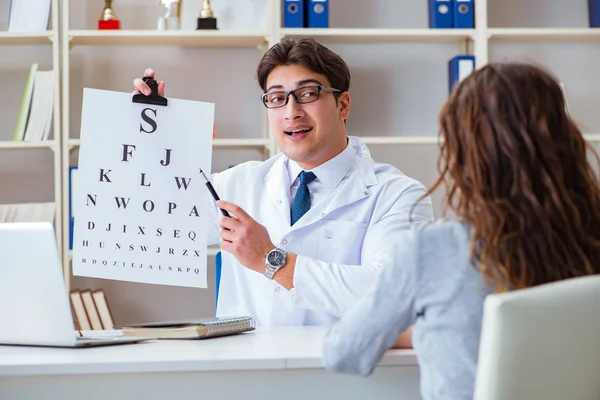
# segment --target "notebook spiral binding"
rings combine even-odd
[[[227,335],[255,329],[255,322],[253,318],[249,317],[219,317],[218,320],[207,321],[203,323],[208,329],[206,337]]]

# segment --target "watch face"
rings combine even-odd
[[[268,255],[267,259],[270,265],[279,267],[284,265],[285,263],[285,259],[284,254],[279,251],[273,251],[268,254]]]

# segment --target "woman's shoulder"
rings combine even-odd
[[[452,298],[458,294],[467,281],[475,280],[479,286],[480,278],[472,264],[472,229],[470,225],[459,220],[441,219],[432,222],[421,224],[414,228],[418,251],[416,255],[418,262],[418,267],[415,272],[422,301],[430,301],[432,296],[438,299],[447,299]]]
[[[426,221],[420,222],[412,227],[414,234],[419,242],[422,244],[433,243],[437,244],[444,243],[451,245],[470,243],[471,233],[472,229],[468,224],[462,221],[444,218],[441,218],[433,221]]]
[[[398,236],[397,240],[391,243],[392,248],[395,249],[394,254],[399,258],[415,260],[415,264],[419,265],[430,262],[435,263],[446,257],[454,259],[458,257],[462,258],[470,252],[471,242],[471,228],[468,224],[458,220],[442,218],[432,221],[421,221],[412,225]]]

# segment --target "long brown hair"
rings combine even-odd
[[[438,165],[440,176],[431,188],[429,195],[442,184],[447,188],[444,212],[449,208],[472,227],[472,262],[478,266],[487,284],[496,292],[529,287],[548,282],[585,275],[600,273],[600,186],[587,158],[589,151],[598,162],[598,156],[587,144],[578,128],[569,115],[560,85],[550,73],[536,66],[522,63],[498,63],[485,66],[475,71],[457,86],[440,112],[439,121],[442,140]]]

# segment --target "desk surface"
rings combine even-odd
[[[71,349],[42,347],[8,346],[0,346],[0,376],[63,375],[127,373],[160,372],[239,371],[262,370],[285,370],[322,368],[322,344],[326,329],[322,327],[288,327],[284,328],[259,329],[252,332],[232,336],[199,340],[154,340],[140,343],[88,348],[75,348]],[[381,361],[380,366],[418,366],[414,350],[389,350]]]

